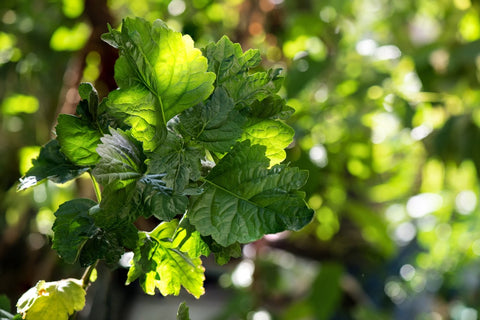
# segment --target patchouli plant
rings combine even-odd
[[[48,313],[48,319],[67,319],[69,315],[83,308],[91,271],[100,259],[114,266],[124,253],[130,251],[134,253],[126,284],[137,280],[147,294],[154,294],[157,288],[163,295],[178,295],[182,286],[198,299],[204,292],[204,270],[201,257],[213,254],[220,265],[241,254],[240,245],[254,241],[267,234],[300,229],[311,220],[313,213],[304,203],[304,193],[298,190],[306,183],[308,172],[281,163],[285,158],[285,148],[292,142],[294,130],[283,122],[294,112],[277,93],[282,83],[281,71],[277,69],[264,72],[251,72],[262,61],[258,50],[244,51],[225,37],[201,50],[194,47],[192,39],[172,30],[160,19],[151,23],[138,18],[124,20],[120,31],[111,29],[102,39],[120,51],[115,66],[115,77],[118,87],[100,102],[96,91],[91,84],[82,83],[79,88],[80,100],[75,115],[59,114],[55,138],[46,144],[18,187],[21,191],[47,180],[63,184],[86,172],[90,174],[98,199],[75,199],[63,203],[55,213],[53,247],[67,263],[79,263],[88,269],[82,279],[66,279],[54,282],[41,282],[24,294],[17,304],[18,312],[26,319],[40,319]],[[160,223],[150,232],[138,230],[133,223],[141,216],[145,218],[155,217]],[[189,318],[182,304],[182,318]]]

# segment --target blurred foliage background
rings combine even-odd
[[[289,122],[296,130],[295,142],[288,149],[288,161],[311,172],[306,188],[308,204],[317,212],[313,222],[300,232],[272,235],[244,247],[244,257],[220,269],[207,261],[207,293],[220,287],[216,319],[288,320],[305,319],[441,319],[472,320],[480,318],[480,221],[479,208],[480,142],[480,4],[471,0],[355,0],[220,0],[3,0],[0,4],[0,290],[14,301],[39,279],[51,280],[81,275],[82,269],[62,263],[49,245],[54,212],[63,201],[79,196],[94,196],[87,180],[65,185],[42,184],[31,191],[16,193],[16,183],[39,152],[39,147],[51,138],[57,113],[73,113],[79,98],[76,89],[81,81],[93,82],[101,95],[115,88],[112,69],[117,53],[99,40],[108,23],[116,28],[125,16],[139,16],[151,20],[160,18],[177,31],[190,34],[199,48],[225,34],[244,48],[260,48],[266,67],[284,67],[287,76],[282,93],[296,112]],[[121,266],[111,273],[100,266],[99,279],[89,292],[90,301],[78,319],[158,319],[158,313],[129,316],[135,296],[142,295],[135,284],[124,288],[125,270]],[[203,319],[193,306],[209,300],[192,301],[191,319]]]

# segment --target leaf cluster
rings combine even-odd
[[[313,211],[306,206],[301,188],[307,180],[308,173],[281,163],[285,157],[285,149],[293,140],[293,129],[282,121],[294,112],[277,93],[282,83],[281,71],[251,72],[262,61],[258,50],[244,51],[226,37],[201,49],[195,48],[192,38],[169,29],[160,19],[152,23],[137,18],[124,20],[120,31],[111,29],[102,39],[119,50],[120,56],[115,65],[115,79],[119,87],[101,101],[92,85],[81,84],[79,90],[81,99],[75,115],[59,115],[56,130],[56,138],[45,145],[18,187],[22,190],[46,180],[61,183],[74,179],[84,172],[89,172],[94,183],[101,186],[97,201],[86,199],[73,199],[62,204],[55,213],[53,247],[66,262],[89,266],[101,259],[114,266],[125,251],[134,252],[132,264],[128,273],[127,284],[137,279],[146,294],[154,294],[157,288],[163,295],[178,294],[182,286],[197,298],[203,294],[204,269],[200,257],[214,253],[218,263],[226,263],[229,259],[240,255],[240,245],[254,241],[266,234],[300,229],[311,220]],[[136,229],[134,223],[140,217],[155,218],[160,222],[155,229],[149,232]]]

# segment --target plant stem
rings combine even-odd
[[[100,260],[96,260],[95,262],[86,269],[81,279],[82,279],[82,287],[86,290],[90,282],[90,277],[93,271],[96,267],[99,261]],[[99,183],[96,180],[91,171],[92,170],[89,170],[89,174],[92,181],[98,203],[102,202],[101,201],[101,192]]]
[[[90,169],[89,174],[94,188],[98,203],[102,202],[101,201],[101,193],[100,186],[93,175]]]
[[[82,286],[85,291],[88,287],[90,283],[90,277],[93,271],[96,267],[99,261],[98,259],[94,264],[90,265],[85,271],[81,279],[82,281]]]

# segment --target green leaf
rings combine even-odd
[[[279,89],[284,78],[280,75],[281,69],[270,70],[266,72],[257,72],[249,75],[249,69],[257,66],[261,61],[259,50],[249,50],[243,53],[239,44],[233,44],[225,35],[216,43],[212,43],[206,46],[203,51],[208,60],[209,66],[208,70],[216,73],[217,77],[216,86],[225,88],[235,104],[240,109],[248,106],[256,100],[260,101],[267,97],[276,93]]]
[[[111,185],[114,189],[123,187],[139,179],[143,174],[145,170],[144,163],[145,159],[140,145],[127,134],[119,129],[110,129],[110,135],[106,135],[100,139],[102,143],[98,146],[97,151],[101,158],[97,165],[93,171],[95,177],[103,186]]]
[[[73,263],[78,260],[82,266],[89,266],[99,259],[104,259],[108,264],[113,265],[117,263],[120,257],[125,252],[124,247],[134,248],[137,240],[137,230],[133,225],[119,214],[118,210],[110,208],[110,211],[102,210],[98,204],[91,200],[87,199],[75,199],[62,204],[55,213],[56,219],[53,226],[54,235],[53,240],[53,246],[65,262],[69,263]],[[115,198],[116,202],[122,202],[121,198]]]
[[[147,218],[153,215],[160,220],[168,221],[173,219],[174,217],[185,213],[188,205],[188,198],[183,195],[174,193],[172,189],[166,187],[165,182],[161,179],[163,175],[147,175],[138,181],[136,191],[137,192],[134,199],[135,205],[140,214]]]
[[[68,263],[74,263],[77,259],[83,246],[96,232],[97,228],[94,224],[93,218],[88,214],[90,208],[96,205],[96,202],[89,199],[75,199],[62,204],[55,213],[56,218],[52,228],[54,232],[52,249],[55,249],[63,260]]]
[[[152,158],[149,164],[150,172],[158,174],[166,173],[163,179],[168,187],[179,193],[185,189],[190,180],[197,181],[201,175],[201,160],[204,156],[204,149],[198,146],[186,143],[183,138],[170,131],[169,132],[167,138],[161,148],[155,153],[151,155]]]
[[[77,177],[89,169],[85,167],[78,166],[70,162],[60,150],[60,146],[58,140],[50,140],[46,145],[41,148],[38,158],[32,161],[33,167],[28,170],[24,177],[20,179],[20,183],[17,190],[23,190],[41,183],[44,179],[48,179],[53,182],[58,183],[64,183]]]
[[[11,307],[11,303],[10,300],[7,295],[3,294],[1,294],[0,297],[0,309],[3,310],[10,311]]]
[[[199,196],[191,196],[191,208],[189,212],[190,221],[203,236],[211,235],[214,240],[224,247],[236,242],[247,243],[258,239],[265,234],[278,232],[286,230],[298,230],[310,222],[314,212],[305,205],[303,192],[296,191],[307,181],[308,172],[282,165],[277,165],[268,170],[269,161],[265,154],[265,147],[258,145],[253,145],[247,140],[236,145],[212,170],[205,179],[204,192]]]
[[[177,128],[183,136],[190,137],[210,151],[223,153],[228,151],[242,135],[242,126],[246,119],[237,111],[234,108],[233,101],[222,88],[217,88],[213,94],[205,104],[201,103],[192,108],[185,111],[179,116]]]
[[[255,49],[251,49],[243,53],[241,46],[237,43],[232,43],[227,36],[223,36],[217,43],[209,43],[203,50],[204,55],[208,58],[208,70],[217,74],[216,84],[220,85],[226,82],[235,81],[238,77],[243,75],[248,72],[249,69],[258,66],[261,61],[260,51]]]
[[[97,228],[92,236],[84,245],[79,256],[79,262],[82,267],[86,267],[94,264],[97,260],[102,259],[110,266],[115,266],[125,251],[124,246],[121,241],[125,236],[120,228],[116,230],[118,232],[107,231]],[[123,232],[128,233],[128,228],[124,228]]]
[[[278,95],[275,95],[264,98],[262,101],[254,101],[250,107],[247,116],[253,119],[280,119],[285,120],[289,118],[295,111],[292,107],[286,105],[286,101]]]
[[[152,24],[140,18],[123,20],[121,32],[111,29],[109,33],[103,36],[104,40],[120,50],[121,57],[117,60],[115,68],[115,77],[120,89],[111,93],[107,105],[115,113],[122,116],[127,124],[132,125],[132,136],[143,142],[145,151],[152,151],[157,148],[165,137],[167,121],[176,115],[204,100],[212,93],[215,75],[207,71],[208,65],[200,50],[194,48],[192,39],[168,28],[166,24],[160,20],[156,20]]]
[[[86,293],[82,286],[82,281],[77,279],[63,279],[63,280],[52,282],[39,281],[36,286],[30,289],[21,296],[17,303],[17,312],[21,314],[23,319],[30,320],[46,319],[53,320],[66,320],[76,311],[83,309],[85,302],[85,297]]]
[[[187,306],[185,302],[182,302],[179,306],[177,313],[177,320],[190,320],[189,312],[189,308]]]
[[[106,103],[106,107],[109,113],[121,120],[126,124],[131,127],[132,136],[139,141],[143,142],[143,146],[146,151],[152,151],[156,149],[162,140],[164,140],[166,133],[166,128],[162,114],[160,102],[159,103],[158,98],[147,89],[140,85],[110,92]]]
[[[210,249],[206,242],[202,238],[200,234],[190,222],[185,215],[180,222],[177,228],[173,237],[173,246],[179,249],[180,251],[188,253],[189,256],[193,258],[197,258],[201,256],[208,256],[210,253]]]
[[[214,255],[216,264],[223,265],[229,262],[231,258],[238,258],[242,256],[242,248],[240,243],[236,242],[228,246],[224,246],[219,244],[213,240],[211,236],[205,236],[201,238],[207,244],[210,250]]]
[[[92,127],[88,120],[71,115],[65,114],[60,114],[58,117],[58,123],[56,127],[57,139],[61,145],[61,150],[72,163],[82,166],[89,166],[94,165],[99,161],[99,156],[96,151],[96,147],[100,142],[102,135],[96,128]]]
[[[98,108],[99,99],[98,94],[96,90],[91,83],[81,83],[79,86],[78,91],[81,98],[82,99],[78,105],[76,112],[80,117],[85,118],[93,122],[97,120]]]
[[[251,143],[266,146],[266,155],[271,161],[271,165],[277,164],[283,161],[286,156],[286,152],[283,150],[293,141],[294,133],[294,129],[279,120],[264,120],[247,126],[244,131],[241,140],[250,140]]]
[[[178,295],[182,286],[195,297],[198,298],[204,293],[203,283],[204,279],[204,268],[202,267],[200,258],[195,258],[189,257],[187,253],[183,252],[174,246],[171,239],[174,235],[178,222],[179,221],[174,220],[162,223],[150,232],[140,232],[138,244],[134,251],[133,264],[129,270],[126,284],[129,284],[138,278],[141,286],[146,293],[151,295],[155,294],[155,289],[158,288],[162,295]]]

